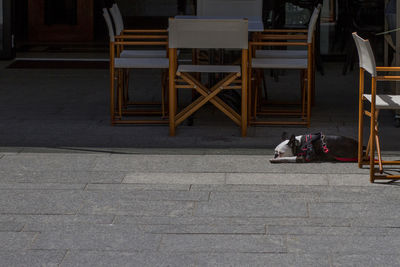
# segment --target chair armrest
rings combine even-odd
[[[400,71],[400,67],[376,67],[376,71]]]
[[[149,35],[144,34],[140,35],[121,35],[115,36],[115,39],[118,40],[122,40],[126,39],[130,40],[137,39],[168,39],[168,35]]]
[[[164,46],[168,45],[168,42],[166,41],[116,41],[115,40],[114,45],[124,45],[153,45],[158,46],[156,45]]]
[[[378,81],[400,81],[400,76],[377,76],[376,79]]]
[[[125,29],[121,32],[124,33],[166,33],[169,31],[165,29]]]
[[[276,33],[280,32],[285,33],[306,33],[309,31],[306,29],[266,29],[261,32],[262,33]]]
[[[256,41],[253,41],[249,42],[249,44],[250,47],[255,46],[306,46],[309,44],[306,42],[266,42]]]
[[[273,34],[269,35],[260,35],[255,37],[261,40],[307,40],[308,36],[309,35],[303,34],[299,35],[283,34]]]

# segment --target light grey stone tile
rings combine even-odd
[[[80,190],[84,188],[86,184],[73,184],[53,183],[0,183],[0,190]]]
[[[59,190],[36,190],[32,191],[22,190],[4,191],[0,195],[0,213],[13,214],[73,214],[77,212],[84,198],[82,192],[83,191]]]
[[[147,201],[170,201],[208,201],[209,197],[209,192],[193,191],[166,190],[145,190],[117,191],[90,191],[86,193],[88,200],[92,202],[98,201],[107,200],[111,203],[116,202],[121,202],[130,203],[136,200]]]
[[[192,225],[188,224],[178,225],[177,224],[173,225],[169,224],[170,225],[147,225],[145,228],[145,232],[156,234],[265,234],[265,225],[246,224],[242,225],[224,224],[202,224]]]
[[[25,224],[24,222],[19,222],[11,221],[2,221],[0,218],[0,232],[20,232],[24,228]]]
[[[281,266],[285,266],[289,267],[296,266],[300,267],[321,266],[330,266],[330,258],[328,255],[320,254],[316,254],[312,255],[308,254],[303,254],[299,255],[288,253],[217,253],[211,254],[201,255],[199,262],[199,266],[225,266],[240,267],[244,266],[261,267],[272,266],[270,267]]]
[[[25,225],[23,230],[29,232],[40,232],[44,229],[49,225],[58,225],[62,226],[72,224],[84,223],[91,224],[112,224],[114,217],[113,215],[55,215],[20,215],[16,214],[14,215],[0,215],[0,222],[6,225],[9,223],[14,223],[16,228],[19,228],[20,225]]]
[[[364,267],[387,266],[400,266],[400,258],[399,254],[388,254],[384,253],[380,254],[376,253],[372,253],[370,254],[335,255],[331,258],[333,258],[332,262],[332,266],[343,266],[343,267],[347,266],[358,267],[356,266]]]
[[[88,154],[84,155],[78,154],[61,154],[23,153],[25,154],[11,155],[5,155],[0,161],[0,169],[5,170],[21,171],[22,170],[42,171],[47,170],[75,170],[73,171],[81,170],[88,171],[94,168],[96,159],[98,156]]]
[[[396,202],[400,200],[400,195],[397,193],[392,193],[387,191],[389,190],[378,192],[370,191],[358,192],[352,191],[346,192],[335,190],[325,191],[320,193],[320,202],[348,202],[346,203],[354,202],[358,202],[385,203]]]
[[[210,199],[212,201],[226,201],[224,200],[233,201],[253,201],[254,203],[261,202],[267,203],[279,200],[293,200],[314,201],[319,200],[319,193],[309,192],[306,193],[302,192],[294,192],[290,193],[282,192],[284,193],[278,192],[233,192],[235,193],[227,192],[211,192]]]
[[[327,176],[322,174],[305,174],[287,173],[283,175],[276,173],[228,173],[227,175],[226,184],[247,184],[270,185],[328,185]]]
[[[32,233],[16,232],[0,232],[0,250],[23,250],[29,248],[29,247],[37,234],[37,233],[30,232]]]
[[[18,170],[0,170],[0,181],[4,183],[53,183],[79,184],[94,183],[120,183],[124,178],[126,173],[115,171],[117,172],[111,172],[103,171],[99,172],[93,171],[81,171],[73,170],[69,171],[63,170],[51,170],[41,171],[33,170],[29,171],[20,169]]]
[[[88,184],[86,188],[86,190],[93,190],[116,191],[121,191],[148,190],[159,190],[182,191],[189,191],[190,187],[190,184],[136,184],[132,184],[124,183],[122,184]]]
[[[114,223],[117,224],[134,224],[157,225],[197,225],[201,224],[210,225],[221,225],[225,224],[230,225],[261,225],[284,226],[304,226],[337,227],[350,227],[351,219],[335,218],[279,218],[235,217],[220,217],[216,216],[212,217],[202,216],[116,216]]]
[[[399,228],[400,226],[400,220],[397,218],[387,218],[376,216],[378,217],[365,217],[361,218],[355,217],[357,218],[351,218],[351,225],[354,227],[388,227]]]
[[[380,204],[372,203],[310,203],[309,206],[310,217],[326,217],[349,218],[379,218],[394,219],[400,217],[400,208],[398,205],[391,203],[384,203]]]
[[[145,234],[141,233],[139,229],[134,226],[128,227],[124,227],[113,225],[94,225],[90,226],[84,225],[80,225],[76,226],[69,226],[62,229],[58,228],[51,229],[40,234],[31,247],[33,249],[51,249],[90,250],[110,250],[133,251],[156,250],[159,245],[161,237],[159,235]]]
[[[22,266],[39,267],[47,266],[49,267],[53,266],[54,267],[59,266],[66,252],[67,251],[47,250],[27,250],[23,251],[0,251],[0,266],[9,267],[13,266],[18,267]]]
[[[374,183],[370,183],[369,180],[369,174],[370,173],[366,172],[362,174],[345,174],[337,175],[334,177],[329,177],[328,179],[329,185],[338,186],[346,185],[347,186],[357,186],[374,187],[378,187],[379,185]]]
[[[234,216],[243,217],[247,216],[250,217],[304,217],[308,216],[305,202],[300,200],[286,200],[278,199],[273,201],[269,201],[264,199],[238,200],[232,200],[227,199],[218,201],[202,202],[198,202],[195,212],[195,216],[215,216],[230,217]]]
[[[170,234],[168,235],[163,235],[162,244],[160,248],[161,251],[176,252],[240,252],[277,253],[282,253],[286,252],[286,248],[284,244],[284,238],[277,236],[253,235],[209,235],[197,234],[193,235],[189,234],[181,235]]]
[[[67,266],[76,267],[81,266],[87,267],[91,266],[96,267],[121,266],[158,266],[162,267],[173,266],[198,266],[196,262],[197,255],[186,253],[171,253],[149,252],[120,252],[98,251],[78,251],[74,250],[69,252],[63,261],[61,267],[69,267]]]
[[[185,172],[181,173],[169,173],[163,172],[159,173],[149,172],[147,173],[131,173],[126,176],[123,183],[144,183],[153,184],[157,183],[164,184],[225,184],[225,173],[189,173]]]
[[[394,248],[399,246],[400,242],[400,238],[397,236],[353,236],[339,235],[335,236],[329,235],[314,235],[310,236],[304,235],[298,235],[294,236],[288,236],[287,243],[288,251],[295,253],[329,253],[336,254],[334,253],[351,254],[360,254],[367,253],[380,254],[387,253],[388,248]]]
[[[331,226],[327,227],[313,226],[267,226],[267,234],[272,235],[306,235],[310,236],[315,235],[323,235],[340,236],[338,235],[347,236],[396,236],[400,237],[400,229],[395,228],[369,227],[341,227]]]
[[[95,169],[93,170],[102,171],[108,171],[112,170],[134,172],[188,172],[196,166],[199,159],[205,156],[191,155],[113,155],[108,158],[102,157],[97,159]]]
[[[194,202],[177,201],[147,201],[130,199],[130,201],[118,199],[91,199],[86,202],[80,210],[78,214],[99,214],[130,215],[153,216],[178,216],[191,215],[193,212]]]

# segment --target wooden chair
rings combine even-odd
[[[169,74],[169,117],[170,135],[174,137],[177,126],[208,102],[212,103],[216,107],[236,123],[241,129],[242,136],[246,136],[247,130],[247,74],[248,36],[248,24],[247,20],[241,19],[175,19],[171,18],[169,21],[169,55],[170,59]],[[177,65],[177,50],[182,48],[197,49],[236,49],[241,50],[241,65]],[[241,90],[241,114],[238,114],[235,110],[220,99],[217,94],[224,90]],[[200,96],[189,105],[178,112],[177,95],[177,89],[185,89],[196,90]],[[200,80],[196,78],[196,73],[220,73],[226,75],[213,86],[209,88],[202,84]]]
[[[369,164],[370,168],[370,181],[371,183],[379,179],[390,179],[388,180],[400,179],[400,175],[384,174],[383,165],[400,165],[400,160],[392,161],[386,161],[382,160],[379,135],[378,121],[379,111],[384,109],[395,110],[400,110],[400,95],[395,95],[377,94],[377,81],[400,81],[400,76],[382,75],[378,75],[378,72],[400,72],[400,67],[377,67],[375,61],[374,55],[369,41],[363,39],[355,33],[352,33],[358,51],[360,68],[359,93],[359,113],[358,154],[358,164],[361,169],[365,165]],[[365,150],[363,148],[363,137],[364,115],[370,117],[370,134],[368,144]],[[371,75],[371,93],[367,95],[364,91],[364,77],[366,71]],[[368,102],[370,107],[370,111],[366,110],[365,107],[364,102]],[[376,161],[375,157],[375,150],[376,148],[378,158]],[[378,164],[379,170],[375,169],[375,164]]]
[[[315,72],[316,54],[315,56],[316,48],[316,40],[315,36],[314,31],[316,31],[318,19],[322,6],[323,5],[319,4],[314,9],[309,21],[308,29],[267,29],[262,32],[261,37],[263,39],[269,38],[273,40],[277,40],[277,36],[284,39],[286,35],[302,33],[307,33],[307,42],[312,43],[311,52],[312,57],[311,64],[312,83],[311,92],[311,99],[312,105],[314,105],[315,93]],[[257,49],[254,53],[256,58],[308,58],[308,49],[285,50],[279,49]],[[267,98],[266,84],[265,83],[263,72],[261,72],[261,78],[264,83],[264,88],[265,98]],[[253,36],[256,41],[259,37],[260,33],[255,33]],[[312,30],[314,34],[310,34],[310,30]],[[289,40],[294,37],[288,37]],[[271,36],[266,35],[270,34]]]
[[[267,30],[261,33],[256,33],[253,39],[250,43],[249,52],[249,108],[249,119],[250,125],[304,125],[309,127],[310,123],[313,80],[313,72],[315,72],[314,55],[314,35],[316,24],[320,11],[320,7],[315,9],[310,20],[308,30]],[[261,104],[259,89],[262,76],[261,74],[264,69],[293,69],[302,70],[300,82],[301,92],[300,109],[271,109],[267,102],[267,109]],[[272,47],[275,46],[300,47],[305,48],[304,50],[262,50],[260,49],[268,46]],[[287,120],[275,120],[259,118],[266,115],[273,116],[285,116],[291,118]],[[292,120],[296,116],[300,117],[300,120]]]
[[[155,47],[167,47],[168,43],[166,34],[162,34],[157,30],[152,31],[141,30],[133,31],[128,35],[115,35],[111,19],[106,9],[103,9],[103,16],[106,22],[110,39],[110,102],[111,124],[152,124],[167,123],[167,120],[162,119],[165,117],[165,108],[166,82],[161,82],[161,109],[157,110],[146,108],[143,106],[152,106],[159,103],[147,102],[126,102],[126,98],[128,84],[127,79],[127,71],[131,69],[159,69],[164,70],[168,69],[169,61],[168,57],[162,57],[146,56],[141,53],[138,57],[124,53],[126,47],[144,47],[148,46]],[[145,116],[146,115],[159,115],[163,117],[159,120],[149,119],[125,119],[127,115]],[[137,106],[143,107],[142,109],[137,109]],[[166,77],[162,80],[166,81]],[[129,108],[133,106],[133,109]]]

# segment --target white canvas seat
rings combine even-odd
[[[256,50],[255,55],[256,58],[307,58],[307,55],[308,51],[306,50]]]
[[[400,110],[400,95],[393,95],[377,94],[377,82],[388,81],[400,81],[400,76],[388,75],[389,74],[378,75],[379,72],[400,72],[400,67],[377,67],[375,61],[374,55],[369,41],[363,39],[355,33],[352,33],[356,45],[359,57],[360,72],[359,91],[359,120],[358,143],[358,164],[360,168],[368,164],[370,168],[370,182],[377,180],[395,180],[400,179],[399,170],[394,174],[382,167],[385,165],[400,165],[400,160],[388,161],[383,160],[381,154],[378,121],[380,110],[386,109],[395,110]],[[363,138],[364,116],[370,117],[370,132],[368,144],[365,151],[363,147]],[[371,75],[371,93],[366,95],[364,88],[364,81],[366,72]],[[378,159],[375,159],[375,149],[377,153]],[[378,165],[378,170],[374,167]],[[365,109],[369,106],[369,110]],[[390,170],[393,171],[393,166]]]
[[[248,21],[244,19],[171,19],[169,21],[169,55],[170,59],[169,76],[169,115],[170,135],[174,136],[176,131],[176,127],[208,102],[212,104],[227,116],[240,127],[242,136],[247,135],[247,70],[248,36]],[[177,65],[177,49],[184,49],[182,48],[195,49],[199,48],[208,49],[222,49],[227,48],[232,49],[241,50],[241,65],[197,65],[193,64],[187,65]],[[223,90],[240,90],[241,94],[241,107],[239,113],[217,96]],[[195,90],[200,96],[186,107],[179,109],[177,101],[177,89],[184,89]],[[201,79],[195,77],[194,73],[223,73],[224,75],[217,83],[209,88],[202,83]]]
[[[164,47],[164,50],[160,50],[159,53],[166,54],[167,40],[167,36],[159,36],[152,33],[147,33],[144,31],[140,31],[140,35],[115,35],[111,18],[106,8],[103,8],[103,15],[108,29],[110,40],[110,102],[111,124],[141,124],[146,123],[151,124],[166,123],[168,122],[162,118],[166,117],[166,107],[165,103],[167,80],[166,70],[169,68],[169,59],[166,57],[156,57],[152,50],[125,50],[124,46],[152,46]],[[157,102],[140,102],[130,100],[128,92],[129,84],[129,80],[128,71],[132,69],[158,69],[165,70],[161,78],[161,103]],[[138,116],[142,117],[145,115],[159,115],[161,119],[139,119]],[[149,108],[155,105],[160,105],[160,109]],[[136,116],[134,119],[130,118],[128,120],[127,116]]]

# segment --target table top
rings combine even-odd
[[[248,31],[251,32],[259,32],[264,30],[264,25],[262,19],[257,17],[251,17],[246,19],[248,19]],[[177,15],[179,16],[175,16],[175,18],[180,19],[244,19],[243,17],[233,16],[203,16],[183,15]]]

